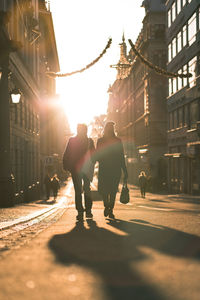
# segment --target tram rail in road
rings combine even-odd
[[[71,186],[70,182],[65,192],[65,196],[62,196],[58,198],[57,202],[50,207],[46,208],[40,210],[22,217],[9,221],[1,222],[0,225],[0,238],[6,236],[15,232],[23,230],[26,228],[36,224],[47,218],[51,215],[55,215],[61,211],[67,209],[68,205],[68,198],[70,194]]]

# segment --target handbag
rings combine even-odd
[[[120,201],[121,203],[126,204],[128,203],[130,199],[129,190],[127,186],[127,184],[123,184],[120,196]]]

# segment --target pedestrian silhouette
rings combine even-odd
[[[141,195],[141,197],[145,198],[146,190],[147,183],[147,179],[146,175],[144,171],[141,171],[138,178],[139,178],[139,183]]]
[[[54,175],[51,181],[51,186],[53,193],[54,200],[56,200],[58,192],[58,191],[60,187],[59,181],[56,175]]]
[[[105,217],[109,216],[109,218],[115,218],[113,211],[115,203],[116,193],[117,193],[120,180],[121,176],[121,170],[123,170],[124,176],[124,182],[126,182],[128,175],[126,166],[125,162],[123,146],[121,140],[115,135],[114,126],[114,122],[107,122],[104,129],[103,137],[99,138],[97,142],[97,147],[95,155],[95,160],[99,162],[98,183],[98,192],[102,195],[104,204],[104,215]]]
[[[46,199],[48,200],[50,196],[51,184],[51,178],[47,172],[44,179],[45,191],[46,195]]]
[[[83,124],[77,124],[77,135],[70,138],[63,156],[63,166],[64,170],[68,170],[71,174],[74,187],[75,191],[75,203],[76,209],[78,213],[77,218],[78,221],[82,221],[83,217],[84,209],[86,212],[86,218],[92,218],[93,216],[91,211],[92,207],[92,202],[90,186],[90,182],[93,179],[94,165],[91,160],[91,156],[95,149],[93,140],[87,136],[87,125]],[[83,207],[82,198],[82,191],[84,191],[84,196],[85,208]]]

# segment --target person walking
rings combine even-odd
[[[63,166],[64,170],[68,170],[71,174],[75,192],[75,203],[76,209],[78,213],[77,217],[77,221],[83,221],[83,216],[85,210],[86,213],[86,218],[92,218],[93,216],[91,211],[92,207],[92,202],[90,188],[90,183],[93,179],[94,165],[91,160],[91,156],[95,149],[93,140],[87,136],[87,124],[77,124],[77,135],[70,138],[63,156]],[[85,208],[83,207],[82,198],[82,189],[84,193]]]
[[[51,182],[51,178],[49,174],[47,172],[44,179],[45,190],[46,196],[46,200],[48,200],[50,196]]]
[[[58,191],[60,187],[59,181],[56,175],[54,175],[51,181],[51,187],[53,192],[54,200],[56,200],[58,192]]]
[[[99,162],[98,181],[98,192],[102,195],[104,204],[104,216],[114,219],[115,217],[113,213],[115,202],[116,195],[118,188],[121,176],[121,170],[123,170],[124,176],[124,182],[127,182],[128,175],[126,166],[125,162],[123,146],[121,139],[118,138],[115,133],[114,128],[115,123],[111,121],[106,123],[104,130],[103,136],[97,140],[97,147],[95,156],[95,160]]]
[[[139,182],[141,194],[142,199],[143,198],[145,198],[146,191],[147,179],[146,175],[144,171],[141,171],[138,178],[139,178]]]

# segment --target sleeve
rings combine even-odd
[[[124,177],[127,178],[128,176],[127,167],[126,166],[124,154],[124,149],[123,144],[120,140],[120,146],[121,150],[120,153],[121,151],[120,155],[121,153],[121,157],[122,167],[121,165],[124,175]]]
[[[94,141],[91,139],[90,140],[90,149],[91,153],[94,153],[95,151]]]
[[[70,160],[69,158],[71,146],[71,140],[70,138],[66,147],[66,149],[63,156],[63,168],[65,171],[69,170],[69,160]]]
[[[99,160],[99,143],[100,145],[99,140],[97,140],[96,150],[94,145],[94,151],[92,156],[92,160],[94,164],[95,163]]]

